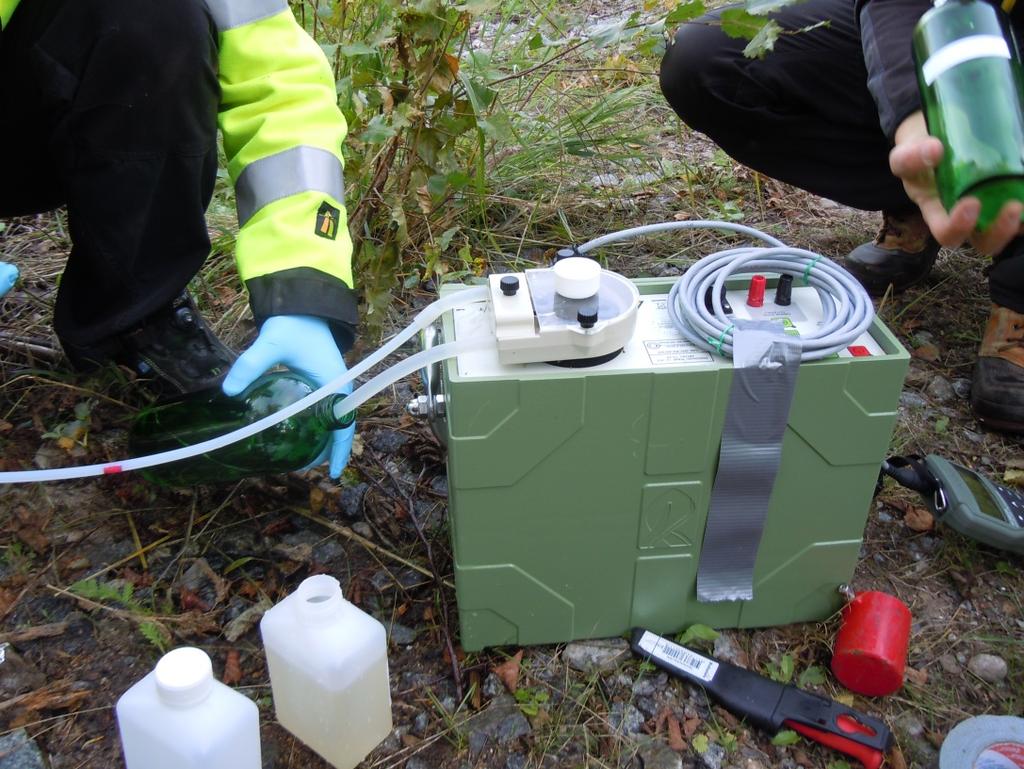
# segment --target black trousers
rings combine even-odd
[[[199,270],[210,249],[204,215],[216,178],[217,51],[215,30],[200,0],[23,0],[0,39],[0,217],[36,213],[66,205],[73,247],[57,293],[54,327],[69,355],[100,356],[105,343],[170,302]]]
[[[798,34],[779,36],[774,50],[759,60],[744,58],[745,40],[728,38],[717,23],[718,11],[680,28],[661,65],[661,88],[670,105],[688,125],[711,138],[734,159],[766,175],[852,207],[867,210],[906,211],[915,207],[887,164],[890,145],[880,127],[877,108],[868,88],[859,30],[854,15],[854,0],[808,0],[774,15],[784,29],[795,30],[828,20],[829,26]],[[1024,313],[1024,243],[1019,239],[997,258],[988,278],[993,302]]]

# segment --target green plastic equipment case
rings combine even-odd
[[[615,359],[586,369],[543,364],[501,365],[495,352],[449,358],[434,373],[432,398],[442,394],[445,415],[433,424],[448,447],[449,510],[462,645],[467,651],[507,644],[521,645],[620,635],[637,625],[668,634],[696,622],[720,628],[770,626],[826,618],[841,606],[839,587],[854,574],[876,478],[891,436],[909,355],[878,319],[848,354],[800,366],[781,461],[754,570],[754,600],[704,604],[696,599],[696,576],[732,376],[732,362],[693,347],[672,328],[665,307],[671,283],[660,279],[634,280],[642,298],[634,338]],[[489,322],[486,302],[449,313],[435,337],[438,343],[485,331]],[[793,305],[787,312],[795,327],[815,321],[817,295],[810,289],[794,289]],[[730,281],[729,302],[744,312],[745,286]]]

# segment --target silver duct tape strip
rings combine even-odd
[[[240,228],[259,210],[270,203],[306,191],[318,191],[329,195],[344,206],[344,180],[342,162],[329,151],[311,146],[298,146],[252,162],[240,174],[235,184],[238,219]]]
[[[219,32],[223,33],[228,30],[279,14],[289,8],[287,0],[203,0]]]
[[[801,353],[799,338],[788,336],[774,323],[740,321],[734,334],[734,369],[721,444],[718,469],[713,488],[697,574],[697,597],[702,603],[753,599],[753,573],[773,488],[782,458],[782,443],[795,388]]]

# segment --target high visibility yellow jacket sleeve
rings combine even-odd
[[[219,78],[222,91],[219,119],[230,176],[235,185],[239,222],[236,252],[239,273],[249,291],[252,308],[258,324],[273,314],[313,314],[328,319],[343,350],[350,347],[357,319],[351,264],[352,248],[345,211],[341,147],[347,127],[338,108],[334,75],[321,49],[299,25],[284,0],[205,0],[219,35]]]
[[[341,147],[348,128],[338,108],[333,72],[322,51],[296,21],[286,0],[197,0],[203,3],[218,33],[219,80],[222,91],[219,118],[230,176],[235,186],[239,221],[236,255],[239,272],[249,292],[251,307],[259,325],[270,315],[295,314],[320,316],[328,321],[343,351],[351,345],[357,323],[357,303],[352,289],[351,246],[345,208]],[[20,0],[0,0],[0,29],[6,27]]]
[[[5,28],[20,0],[0,0],[0,29]]]

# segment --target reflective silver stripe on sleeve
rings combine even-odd
[[[254,161],[242,171],[235,184],[238,217],[240,228],[260,209],[277,200],[306,191],[318,191],[329,195],[340,203],[344,203],[344,187],[343,168],[340,160],[327,150],[306,146],[300,146]]]
[[[242,26],[280,13],[289,8],[287,0],[203,0],[219,32]]]

